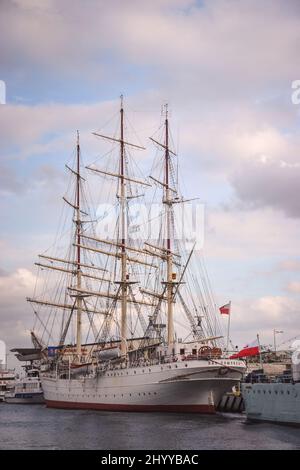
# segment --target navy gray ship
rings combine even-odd
[[[277,377],[274,381],[270,381],[253,383],[243,383],[241,387],[245,408],[246,417],[251,421],[263,421],[277,423],[282,423],[294,425],[300,425],[300,364],[292,364],[291,374],[286,374],[281,377]]]

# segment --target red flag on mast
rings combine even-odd
[[[219,308],[220,313],[223,314],[230,315],[231,306],[231,302],[228,303]]]

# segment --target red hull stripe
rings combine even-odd
[[[92,410],[113,411],[141,412],[187,412],[211,414],[215,413],[215,407],[212,405],[140,405],[118,404],[90,403],[58,401],[46,400],[46,405],[50,408],[73,409],[88,409]]]

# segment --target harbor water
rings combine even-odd
[[[0,449],[74,449],[123,450],[150,449],[164,450],[245,449],[300,449],[300,428],[264,423],[248,423],[244,415],[240,414],[221,414],[213,415],[142,413],[129,413],[61,410],[49,409],[42,405],[11,405],[0,403]]]

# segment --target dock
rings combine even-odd
[[[244,403],[243,398],[241,394],[227,393],[225,394],[224,394],[219,403],[217,407],[217,411],[221,412],[240,413],[244,411]]]

